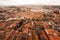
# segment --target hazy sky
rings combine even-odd
[[[40,5],[38,4],[50,5],[60,5],[60,0],[0,0],[0,6],[9,5],[18,5],[31,4],[37,4]]]

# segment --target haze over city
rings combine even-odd
[[[40,4],[47,5],[60,5],[60,0],[0,0],[0,6],[4,6],[17,5],[22,5],[27,4],[40,5]]]

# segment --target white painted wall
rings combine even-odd
[[[60,0],[0,0],[0,6],[4,6],[11,5],[18,5],[31,4],[37,4],[40,5],[38,4],[50,5],[60,5]]]

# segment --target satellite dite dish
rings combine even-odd
[[[60,5],[60,0],[41,0],[43,1],[39,0],[0,0],[0,6],[5,6],[18,5],[22,5],[27,4],[40,5],[40,4],[47,5]]]

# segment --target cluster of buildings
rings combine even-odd
[[[0,40],[60,40],[60,10],[58,9],[53,8],[55,9],[40,9],[38,10],[29,8],[21,7],[23,8],[19,7],[11,7],[3,8],[5,7],[1,8],[0,9]]]

